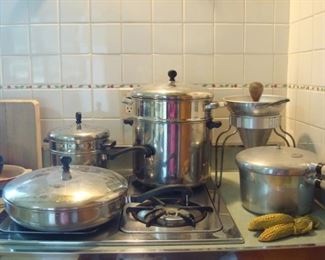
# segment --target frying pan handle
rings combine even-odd
[[[131,196],[128,198],[129,202],[135,202],[139,203],[143,202],[148,199],[165,194],[176,192],[180,193],[182,198],[184,199],[189,198],[192,194],[192,190],[190,187],[178,184],[171,184],[173,185],[169,185],[155,188],[139,195],[135,195]]]

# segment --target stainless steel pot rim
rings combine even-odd
[[[13,207],[30,211],[35,212],[40,212],[49,213],[54,212],[52,213],[59,212],[70,212],[84,210],[92,208],[100,207],[104,207],[105,205],[109,205],[116,202],[121,200],[125,201],[125,197],[127,192],[126,190],[125,192],[119,195],[115,198],[113,198],[109,200],[102,201],[92,202],[89,204],[83,205],[79,207],[76,206],[72,207],[65,207],[47,208],[31,207],[27,207],[19,205],[16,205],[13,203],[4,198],[3,199],[4,203],[9,205]]]
[[[253,105],[256,104],[265,104],[274,102],[287,99],[285,97],[276,95],[263,95],[259,101],[253,101],[251,97],[247,95],[234,95],[232,96],[228,96],[223,98],[223,101],[233,103],[245,104],[249,104]]]
[[[200,123],[205,122],[209,120],[209,118],[191,119],[182,120],[172,119],[160,119],[149,117],[143,117],[139,116],[133,119],[135,119],[141,121],[155,122],[168,123],[184,123],[188,124],[195,123]]]

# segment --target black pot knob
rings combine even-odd
[[[169,70],[168,72],[169,80],[171,81],[175,81],[176,75],[177,77],[177,72],[174,70]]]

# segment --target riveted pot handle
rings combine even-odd
[[[219,107],[219,103],[217,102],[212,102],[206,105],[205,106],[205,111],[210,111],[214,109],[217,109]]]

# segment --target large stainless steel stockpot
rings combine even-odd
[[[236,160],[240,173],[240,184],[241,198],[243,207],[252,212],[259,214],[264,214],[274,212],[282,212],[297,215],[302,215],[311,211],[313,203],[315,186],[325,187],[324,182],[320,179],[325,173],[325,167],[321,164],[316,164],[316,157],[314,153],[297,148],[276,146],[262,146],[253,148],[246,149],[237,154]]]
[[[106,168],[107,166],[107,150],[115,145],[117,143],[109,139],[109,130],[93,127],[82,123],[81,117],[81,113],[77,112],[76,115],[76,123],[71,126],[54,129],[50,132],[45,140],[49,143],[50,155],[50,164],[53,166],[60,165],[60,158],[63,156],[68,156],[72,158],[72,164],[79,165],[91,165]]]
[[[193,87],[180,85],[175,83],[176,71],[169,71],[170,82],[166,84],[153,86],[148,86],[135,90],[132,94],[129,102],[133,104],[135,116],[125,122],[133,125],[134,135],[134,146],[144,145],[154,147],[155,153],[151,156],[143,156],[142,152],[134,152],[133,169],[138,180],[144,184],[150,186],[156,186],[170,184],[183,184],[191,186],[197,186],[206,182],[209,176],[210,168],[211,129],[221,126],[221,122],[214,122],[211,115],[211,109],[216,108],[217,104],[212,102],[213,98],[213,94],[199,87]]]

